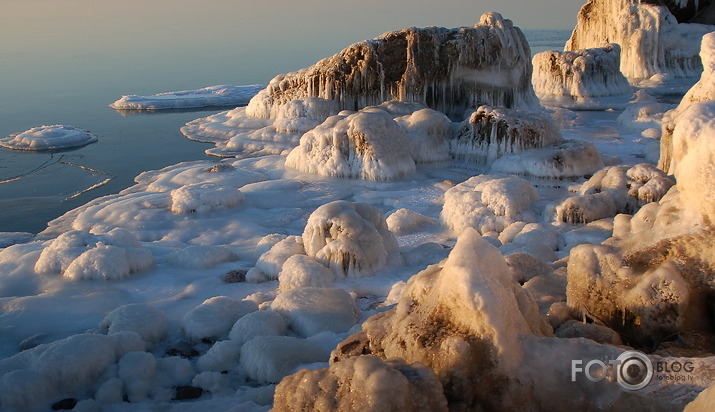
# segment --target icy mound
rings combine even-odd
[[[581,186],[578,196],[567,198],[556,207],[556,220],[571,223],[586,223],[605,218],[614,216],[619,213],[633,213],[647,203],[659,201],[675,183],[662,171],[649,164],[637,164],[630,168],[626,166],[614,166],[605,168],[597,172],[594,176]]]
[[[250,378],[263,384],[280,382],[284,377],[293,373],[298,366],[318,362],[325,362],[328,358],[322,349],[308,340],[282,336],[259,336],[245,343],[241,349],[240,363]]]
[[[240,190],[234,187],[207,182],[205,183],[197,183],[186,185],[171,191],[171,211],[178,214],[197,213],[204,213],[215,210],[227,209],[235,207],[243,202],[243,195]]]
[[[234,106],[245,105],[265,86],[261,85],[234,86],[230,85],[217,85],[194,90],[166,92],[148,96],[124,95],[119,99],[108,106],[116,110],[151,110],[174,109],[220,106]]]
[[[283,315],[291,329],[301,336],[310,337],[325,331],[340,333],[347,332],[359,319],[359,311],[352,296],[344,290],[339,288],[307,287],[301,287],[280,293],[271,305],[271,309]]]
[[[227,338],[235,322],[245,315],[258,310],[256,303],[248,300],[238,300],[225,296],[217,296],[208,299],[198,306],[191,309],[185,316],[182,323],[182,326],[186,336],[191,340],[197,342],[204,340],[210,340],[210,341]]]
[[[607,43],[615,43],[621,46],[621,72],[631,81],[666,75],[678,78],[697,77],[703,68],[698,55],[697,45],[702,35],[713,30],[713,26],[679,23],[667,7],[650,2],[633,0],[590,0],[579,12],[577,25],[565,47],[567,51],[597,47]]]
[[[131,232],[117,228],[105,234],[95,235],[85,231],[75,230],[66,232],[49,242],[40,255],[34,267],[36,272],[42,274],[61,274],[68,279],[77,280],[114,280],[127,278],[132,274],[150,268],[155,263],[152,254],[143,248]]]
[[[18,150],[37,151],[41,151],[62,150],[84,146],[98,141],[97,137],[87,131],[70,126],[61,125],[35,127],[20,133],[11,134],[7,137],[0,139],[0,146],[10,149]]]
[[[586,142],[574,140],[570,140],[553,146],[527,150],[515,154],[502,156],[492,163],[491,172],[554,179],[565,179],[581,177],[591,175],[604,167],[602,159],[595,146]]]
[[[504,155],[517,153],[527,149],[543,147],[560,142],[562,138],[560,131],[550,118],[536,113],[517,110],[512,110],[501,107],[480,106],[471,116],[460,125],[454,138],[451,142],[451,151],[454,158],[461,160],[483,164],[489,164]]]
[[[452,123],[447,116],[439,112],[426,108],[415,111],[415,112],[409,115],[398,117],[395,120],[406,132],[409,142],[409,146],[412,157],[416,163],[438,162],[450,159],[449,150],[449,141],[452,135]]]
[[[311,371],[305,369],[284,379],[276,388],[273,410],[277,412],[290,411],[313,411],[317,412],[348,411],[360,410],[366,412],[389,411],[403,411],[416,412],[420,411],[447,412],[447,402],[442,391],[441,384],[430,369],[419,363],[409,365],[399,359],[385,361],[372,355],[354,357],[334,364],[328,368]]]
[[[442,218],[447,225],[454,233],[459,234],[467,228],[475,228],[479,233],[484,234],[491,232],[501,232],[510,225],[518,221],[534,222],[536,217],[530,206],[539,199],[535,188],[526,180],[516,177],[504,177],[485,175],[479,175],[472,178],[448,190],[444,195],[444,205],[442,211]]]
[[[700,55],[704,65],[704,69],[700,79],[684,96],[677,108],[667,113],[663,118],[660,158],[658,165],[660,169],[673,173],[671,161],[673,154],[673,135],[679,115],[689,107],[695,103],[711,100],[715,100],[715,33],[711,33],[703,36],[701,46]],[[688,119],[683,121],[687,123]]]
[[[319,126],[303,135],[300,145],[289,154],[285,165],[305,172],[320,174],[325,176],[356,177],[371,180],[391,180],[415,171],[415,164],[411,156],[408,138],[404,131],[387,112],[378,108],[368,108],[352,114],[344,113],[329,118]]]
[[[286,260],[281,269],[279,276],[279,287],[280,291],[285,291],[296,288],[309,287],[327,287],[333,284],[336,279],[335,273],[325,266],[317,262],[305,255],[298,254],[292,256]]]
[[[603,47],[563,52],[549,51],[536,54],[532,60],[534,68],[532,82],[536,93],[542,103],[575,109],[588,108],[596,108],[600,103],[593,98],[617,96],[627,97],[631,92],[631,88],[627,80],[620,72],[620,47],[616,44],[609,44]]]
[[[453,118],[462,119],[465,110],[483,104],[525,108],[537,108],[538,102],[531,87],[531,72],[530,49],[521,30],[497,13],[487,13],[482,16],[478,24],[471,28],[450,29],[433,27],[420,29],[410,28],[384,34],[378,38],[354,44],[333,56],[322,60],[308,68],[276,77],[248,105],[247,112],[250,116],[275,119],[282,106],[296,99],[307,97],[317,97],[337,101],[342,109],[357,110],[392,99],[422,103]]]
[[[317,261],[331,268],[338,276],[353,277],[369,276],[381,269],[387,262],[389,254],[398,251],[397,243],[393,234],[388,230],[384,215],[380,211],[369,205],[358,202],[336,201],[324,205],[315,210],[308,219],[302,238],[306,253]]]

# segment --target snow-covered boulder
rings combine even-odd
[[[389,255],[398,251],[397,241],[392,233],[388,230],[384,215],[377,209],[367,204],[359,202],[336,201],[324,205],[315,210],[308,219],[302,238],[306,254],[320,263],[331,268],[338,276],[347,277],[356,277],[369,276],[382,268],[387,263]]]
[[[223,85],[215,85],[196,90],[186,90],[160,93],[147,96],[125,95],[108,106],[116,110],[127,110],[148,111],[168,109],[177,109],[222,106],[237,106],[247,104],[253,96],[265,87],[261,85],[247,85],[243,86]]]
[[[577,196],[569,197],[555,207],[556,220],[571,223],[586,223],[605,218],[612,217],[619,213],[633,213],[647,203],[659,201],[675,183],[661,170],[649,164],[643,163],[629,168],[628,166],[613,166],[602,169],[582,185]]]
[[[342,109],[357,110],[392,99],[422,103],[451,117],[461,119],[466,109],[484,104],[512,107],[531,108],[538,106],[530,81],[531,73],[530,49],[521,30],[497,13],[486,13],[475,26],[452,29],[433,27],[419,29],[409,28],[384,34],[378,38],[353,44],[336,55],[322,60],[308,68],[275,77],[248,105],[247,113],[253,117],[276,118],[281,106],[299,98],[314,97],[336,100]]]
[[[712,26],[697,24],[680,23],[667,7],[658,2],[633,0],[589,0],[580,10],[577,24],[565,48],[568,51],[598,47],[606,43],[615,43],[621,46],[621,72],[630,80],[648,79],[654,76],[697,77],[703,68],[698,54],[697,46],[702,35],[713,30]],[[683,5],[682,1],[672,2]]]
[[[660,158],[658,163],[658,167],[672,174],[674,171],[672,162],[673,152],[673,140],[676,127],[679,121],[680,114],[684,112],[693,104],[711,100],[715,100],[715,33],[708,33],[702,39],[700,53],[704,68],[700,79],[685,95],[678,106],[664,115],[662,121],[662,133],[660,149]],[[683,125],[680,126],[679,134],[689,133],[693,130],[683,131],[684,128],[692,129],[692,125],[689,120],[690,115],[683,116]]]
[[[359,318],[359,311],[352,296],[344,290],[339,288],[304,287],[289,290],[278,295],[271,305],[272,310],[284,316],[290,328],[300,335],[306,337],[313,336],[324,331],[339,333],[347,332],[350,328],[356,324]]]
[[[127,332],[135,333],[146,342],[152,344],[157,343],[165,337],[168,331],[168,321],[163,312],[147,304],[135,303],[121,306],[108,313],[100,323],[99,328],[106,331],[108,335],[115,335]]]
[[[433,219],[409,209],[401,208],[392,213],[385,219],[389,230],[394,233],[407,233],[415,230],[421,227],[435,223]]]
[[[577,178],[592,175],[605,166],[598,150],[592,143],[576,140],[567,140],[555,145],[526,150],[513,154],[503,156],[491,163],[491,172],[524,176],[531,176],[550,179],[562,179]]]
[[[279,287],[280,291],[286,291],[294,288],[309,287],[327,287],[332,285],[336,279],[336,274],[330,269],[305,255],[292,255],[283,265],[279,277]]]
[[[217,296],[205,300],[203,303],[187,312],[182,322],[182,326],[186,336],[193,341],[225,339],[228,335],[235,322],[243,316],[259,309],[255,302],[248,300],[238,300],[225,296]]]
[[[489,175],[478,175],[449,189],[444,195],[445,202],[442,211],[442,218],[446,225],[457,235],[467,228],[474,228],[482,234],[490,232],[501,232],[513,223],[520,221],[533,222],[537,218],[531,208],[532,204],[538,200],[538,195],[533,185],[524,179],[516,177],[505,177]]]
[[[254,338],[243,345],[241,351],[240,363],[250,378],[261,383],[279,383],[284,377],[293,373],[301,365],[327,361],[328,355],[318,346],[308,340],[282,336],[263,336]]]
[[[282,315],[270,309],[266,309],[249,313],[237,320],[234,324],[229,334],[229,339],[235,342],[240,346],[252,339],[259,336],[280,336],[286,334],[287,330],[287,325]]]
[[[154,263],[153,255],[141,245],[133,234],[126,229],[116,228],[106,233],[97,235],[81,230],[71,230],[64,233],[47,243],[35,265],[35,271],[42,274],[61,274],[66,278],[74,280],[117,280],[126,278],[135,273],[152,267]]]
[[[442,113],[428,108],[423,108],[409,115],[401,116],[394,119],[405,131],[408,137],[410,153],[413,159],[416,163],[424,163],[444,161],[450,159],[449,150],[449,143],[452,136],[452,123],[448,117]]]
[[[632,91],[627,79],[620,73],[620,47],[616,44],[608,44],[603,47],[563,52],[553,51],[547,51],[536,54],[532,60],[534,68],[532,79],[534,89],[541,102],[545,104],[571,108],[589,108],[597,103],[591,99],[596,98],[616,96],[629,96]]]
[[[263,282],[278,279],[282,268],[286,261],[292,256],[305,254],[305,250],[303,244],[303,238],[299,236],[289,236],[274,244],[265,252],[260,255],[254,268],[250,269],[246,275],[246,279],[251,282]]]
[[[35,127],[20,133],[16,133],[0,139],[0,146],[10,149],[18,150],[37,151],[63,150],[73,148],[81,147],[98,141],[97,137],[89,132],[72,126],[62,125],[56,125],[46,126]]]
[[[527,149],[538,148],[561,142],[562,138],[561,132],[552,120],[546,116],[538,113],[483,105],[477,108],[468,119],[460,124],[450,144],[451,155],[456,159],[483,164],[490,164],[501,156],[517,153]]]
[[[370,107],[355,113],[343,112],[329,118],[323,123],[301,137],[300,145],[291,151],[286,160],[286,166],[306,172],[339,177],[355,177],[370,180],[391,180],[413,172],[416,167],[410,151],[410,144],[404,129],[396,123],[391,115],[377,107]]]
[[[353,411],[375,412],[380,411],[404,411],[415,412],[422,411],[447,412],[447,402],[442,390],[442,385],[430,369],[419,363],[407,364],[399,359],[385,361],[372,355],[365,355],[351,358],[335,363],[328,368],[310,371],[305,369],[287,377],[276,387],[273,410],[277,412],[300,411],[331,412],[337,410],[346,412]]]

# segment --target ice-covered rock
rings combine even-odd
[[[282,315],[270,309],[266,309],[249,313],[237,320],[233,326],[229,334],[229,339],[235,342],[240,346],[252,339],[259,336],[279,336],[284,335],[287,331],[287,325]]]
[[[355,113],[343,112],[329,118],[319,126],[303,135],[300,140],[300,145],[291,151],[286,160],[286,166],[306,172],[327,176],[346,177],[355,177],[370,180],[391,180],[413,172],[416,166],[411,155],[410,146],[405,130],[394,121],[392,116],[378,107],[370,107]]]
[[[582,177],[592,175],[605,166],[598,150],[592,143],[576,140],[567,140],[555,145],[526,150],[518,153],[503,156],[491,163],[491,172],[525,176],[531,176],[550,179],[565,179]]]
[[[565,48],[567,51],[599,47],[606,43],[615,43],[621,46],[621,71],[629,80],[647,79],[659,75],[669,75],[675,77],[697,77],[703,69],[698,54],[697,45],[702,35],[713,30],[712,26],[697,24],[679,23],[666,6],[659,2],[631,0],[589,0],[580,10],[577,24]]]
[[[292,255],[283,265],[279,277],[279,287],[280,291],[285,291],[296,288],[307,287],[325,287],[330,286],[336,281],[336,274],[327,267],[319,263],[305,255]]]
[[[562,52],[554,51],[547,51],[536,54],[532,60],[534,68],[532,79],[535,92],[543,104],[572,108],[596,108],[599,103],[594,98],[618,96],[628,97],[631,93],[631,87],[626,78],[620,73],[620,47],[616,44],[608,44],[602,47]]]
[[[195,307],[185,314],[182,324],[185,334],[191,341],[214,340],[227,338],[232,327],[236,321],[246,314],[256,311],[259,308],[255,302],[248,300],[238,300],[225,296],[216,296],[206,300],[200,305]]]
[[[684,412],[706,412],[710,410],[715,402],[715,383],[707,388],[699,394],[697,398],[687,405],[683,411]]]
[[[168,331],[168,320],[163,312],[147,304],[134,303],[121,306],[108,313],[100,323],[99,328],[107,331],[108,335],[115,335],[127,332],[134,332],[146,342],[152,344],[157,343],[165,337]]]
[[[322,60],[309,68],[275,77],[248,105],[247,113],[253,117],[275,118],[281,107],[298,98],[313,97],[336,100],[342,109],[357,110],[392,99],[422,103],[453,118],[462,118],[465,110],[483,104],[511,107],[530,108],[539,106],[530,84],[531,72],[530,50],[522,31],[497,13],[486,13],[475,26],[452,29],[432,27],[420,29],[410,28],[387,33],[375,39],[354,44],[335,55]]]
[[[677,108],[666,113],[663,117],[660,157],[658,167],[672,174],[674,171],[672,162],[673,152],[673,140],[676,127],[679,121],[679,116],[695,103],[703,102],[711,100],[715,100],[715,33],[708,33],[702,39],[700,53],[704,68],[700,79],[684,96]],[[683,128],[693,128],[688,119],[691,116],[685,115],[679,133],[683,134]]]
[[[649,164],[643,163],[629,168],[628,166],[613,166],[602,169],[582,185],[577,196],[569,197],[555,207],[556,220],[571,223],[585,223],[604,218],[612,217],[619,213],[633,213],[647,203],[659,201],[675,183],[661,170]]]
[[[460,124],[450,144],[451,155],[456,159],[483,164],[488,164],[505,155],[517,153],[529,149],[542,147],[561,142],[562,138],[560,130],[549,117],[538,113],[483,105],[471,114],[469,118]]]
[[[240,190],[233,186],[221,185],[209,182],[204,182],[185,185],[171,191],[171,211],[178,214],[199,213],[204,213],[212,211],[232,208],[242,203],[244,197]]]
[[[452,135],[452,123],[446,115],[428,108],[423,108],[411,114],[395,118],[395,120],[406,132],[409,143],[409,147],[412,158],[417,163],[424,163],[444,161],[450,159],[449,148],[449,142]]]
[[[255,338],[242,345],[240,363],[250,378],[263,384],[280,382],[284,377],[294,373],[296,368],[301,365],[327,361],[328,355],[319,347],[308,340],[282,336],[264,336]]]
[[[169,256],[169,261],[174,265],[179,267],[194,268],[209,268],[225,262],[234,261],[238,259],[237,255],[230,249],[225,247],[215,246],[190,245],[174,252]]]
[[[389,230],[394,233],[405,233],[416,230],[421,227],[435,223],[434,220],[426,216],[411,210],[405,208],[401,208],[392,213],[385,219]]]
[[[35,127],[20,133],[16,133],[0,139],[0,146],[10,149],[18,150],[37,151],[41,151],[62,150],[84,146],[98,141],[97,137],[89,132],[72,126],[62,125],[43,126]]]
[[[381,269],[387,262],[390,254],[398,251],[397,241],[387,227],[384,215],[377,209],[367,204],[359,202],[336,201],[324,205],[315,210],[308,219],[302,238],[306,253],[320,263],[331,268],[338,276],[349,277],[357,277],[368,276]]]
[[[247,85],[243,86],[223,85],[216,85],[194,90],[186,90],[160,93],[148,96],[124,95],[119,99],[108,106],[116,110],[152,110],[175,109],[221,106],[235,106],[244,105],[264,87],[263,85]]]
[[[407,364],[399,359],[385,361],[372,355],[365,355],[351,358],[333,364],[328,368],[310,371],[305,369],[283,379],[276,389],[273,410],[277,412],[282,411],[313,411],[317,412],[342,411],[363,411],[367,412],[388,411],[442,411],[447,412],[447,402],[442,391],[442,385],[430,369],[419,363]]]
[[[116,228],[106,233],[96,235],[85,231],[77,230],[67,231],[48,243],[40,255],[34,267],[36,272],[43,274],[61,274],[68,279],[77,280],[115,280],[127,278],[132,274],[153,267],[154,261],[152,254],[141,245],[133,234],[126,229]]]
[[[442,218],[446,224],[457,235],[467,228],[474,228],[483,234],[490,232],[501,232],[514,222],[520,221],[533,222],[537,218],[531,208],[532,204],[538,200],[538,195],[534,186],[524,179],[516,177],[505,177],[489,175],[480,175],[471,178],[445,192],[442,213]]]
[[[339,333],[347,332],[359,319],[359,311],[352,296],[344,290],[339,288],[305,287],[293,289],[280,293],[271,305],[271,309],[281,314],[285,317],[290,328],[300,335],[306,337],[313,336],[324,331]]]
[[[299,236],[289,236],[284,239],[277,242],[265,252],[260,255],[256,263],[255,267],[247,272],[246,279],[251,282],[263,282],[271,280],[279,279],[281,270],[286,261],[292,256],[305,254],[305,249],[303,245],[304,239]]]

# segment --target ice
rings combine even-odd
[[[577,25],[565,47],[567,51],[599,47],[606,43],[615,43],[621,46],[621,72],[632,82],[640,80],[650,80],[657,84],[661,79],[666,80],[670,77],[679,78],[691,78],[699,75],[702,67],[698,54],[697,46],[701,37],[715,28],[709,25],[680,23],[667,8],[657,3],[628,0],[589,0],[579,12]]]
[[[398,117],[394,119],[406,132],[412,157],[416,163],[424,163],[444,161],[450,159],[449,150],[449,141],[452,135],[452,123],[447,116],[442,113],[427,108],[423,108],[408,115]]]
[[[172,191],[171,194],[171,211],[175,213],[203,213],[215,210],[226,209],[235,207],[243,202],[243,194],[234,187],[228,186],[218,185],[208,182],[206,183],[198,183],[186,185]]]
[[[554,51],[548,51],[536,54],[532,60],[534,68],[532,80],[534,89],[542,104],[553,106],[567,107],[573,109],[593,109],[605,105],[609,108],[613,99],[604,100],[595,98],[619,96],[626,98],[631,95],[631,87],[626,78],[620,73],[620,58],[621,50],[619,45],[611,43],[599,48],[586,49],[562,52]]]
[[[32,128],[20,133],[12,134],[4,138],[0,139],[0,146],[10,149],[18,150],[37,151],[47,151],[71,149],[87,145],[98,141],[97,137],[89,132],[72,126],[62,125],[45,125]]]
[[[322,362],[327,361],[328,355],[321,349],[307,340],[292,337],[278,336],[266,336],[255,338],[245,343],[241,349],[240,363],[251,379],[263,383],[278,383],[286,376],[294,372],[298,366],[316,362]]]
[[[299,254],[304,254],[305,250],[303,244],[303,238],[296,236],[290,236],[278,242],[274,245],[266,252],[259,257],[254,268],[250,270],[247,276],[247,280],[253,282],[266,282],[264,281],[279,279],[281,270],[286,261],[292,256]]]
[[[304,255],[292,255],[283,265],[279,277],[279,288],[281,292],[295,288],[308,287],[327,287],[332,285],[336,279],[336,274],[329,268]]]
[[[336,55],[322,60],[310,67],[291,73],[276,76],[248,105],[247,114],[261,118],[274,118],[280,106],[300,98],[313,97],[336,100],[340,109],[357,110],[392,99],[421,103],[461,120],[466,109],[482,104],[501,105],[509,107],[534,108],[538,103],[530,84],[531,70],[530,51],[523,33],[499,13],[485,13],[475,26],[452,29],[432,27],[420,29],[414,27],[386,33],[375,39],[353,44]]]
[[[490,164],[502,156],[520,152],[524,150],[546,146],[560,142],[562,138],[560,131],[550,118],[536,112],[530,112],[483,105],[477,108],[470,117],[459,125],[454,138],[450,143],[452,156],[457,159],[484,164]]]
[[[290,328],[303,337],[309,337],[325,331],[329,331],[339,333],[346,332],[359,320],[359,311],[352,296],[343,289],[336,288],[304,287],[293,289],[280,293],[271,305],[271,309],[284,316]]]
[[[227,338],[231,329],[235,322],[243,316],[258,309],[256,303],[248,300],[238,300],[225,296],[217,296],[206,300],[200,305],[190,310],[184,317],[182,326],[185,334],[191,341],[214,340],[223,339]]]
[[[202,372],[209,371],[213,371],[218,372],[232,370],[238,365],[240,350],[243,343],[232,340],[223,340],[217,342],[203,355],[197,360],[197,369]]]
[[[156,359],[152,354],[145,352],[130,352],[119,358],[117,377],[122,380],[124,389],[128,399],[131,402],[138,402],[144,400],[148,396],[151,389],[151,381],[156,371]]]
[[[434,220],[426,216],[411,210],[405,208],[401,208],[390,214],[386,219],[386,223],[389,230],[394,233],[405,233],[416,230],[426,225],[435,224]]]
[[[408,138],[403,128],[399,126],[387,112],[376,107],[370,107],[355,113],[344,112],[329,118],[323,123],[301,137],[300,145],[291,152],[286,159],[286,166],[302,171],[326,176],[347,177],[354,177],[371,180],[392,180],[415,171],[415,163],[411,155]]]
[[[515,154],[502,156],[491,164],[491,172],[552,179],[568,179],[588,176],[603,168],[604,164],[600,153],[593,144],[576,140],[567,140],[556,145],[526,150]]]
[[[168,321],[164,313],[157,309],[146,304],[135,303],[120,306],[107,314],[99,324],[99,328],[106,330],[109,335],[115,335],[130,332],[136,333],[144,341],[151,344],[155,344],[164,338],[168,332]]]
[[[229,334],[229,339],[240,346],[252,339],[259,336],[281,336],[286,334],[287,330],[287,325],[282,315],[270,309],[266,309],[253,312],[245,315],[236,321]]]
[[[684,412],[707,412],[712,406],[715,401],[715,383],[700,393],[697,398],[690,403],[685,407]]]
[[[449,228],[457,235],[467,228],[474,228],[483,234],[490,232],[501,232],[514,222],[521,221],[535,221],[535,216],[529,207],[538,200],[538,194],[534,187],[526,180],[516,177],[504,177],[485,175],[479,175],[472,178],[448,190],[444,195],[445,199],[442,214],[442,218]]]
[[[239,257],[227,247],[209,246],[191,245],[176,251],[169,256],[169,259],[172,264],[179,267],[196,268],[210,268],[225,262],[235,261]]]
[[[398,250],[395,237],[388,229],[384,216],[379,210],[365,203],[356,202],[336,201],[322,206],[315,210],[308,219],[302,238],[307,255],[314,258],[318,262],[330,267],[337,275],[344,277],[360,277],[372,275],[387,263],[388,255]]]
[[[223,106],[236,106],[245,105],[265,86],[257,85],[234,86],[230,85],[216,85],[194,90],[189,90],[159,93],[154,95],[145,96],[131,95],[124,95],[119,99],[108,106],[117,110],[128,110],[145,111],[171,109],[178,109]]]
[[[447,401],[442,392],[441,385],[432,370],[419,363],[408,365],[400,359],[386,361],[374,356],[367,355],[354,357],[334,364],[329,368],[312,371],[305,369],[285,379],[277,386],[273,411],[303,411],[307,410],[327,412],[337,410],[345,411],[356,409],[356,405],[360,405],[360,410],[369,411],[387,410],[412,411],[447,411]]]

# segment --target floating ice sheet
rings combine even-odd
[[[242,86],[224,85],[217,85],[195,90],[190,90],[167,92],[147,96],[131,95],[124,95],[119,99],[109,105],[114,110],[137,110],[144,111],[208,107],[217,106],[236,106],[248,104],[246,103],[265,86],[255,84]]]

